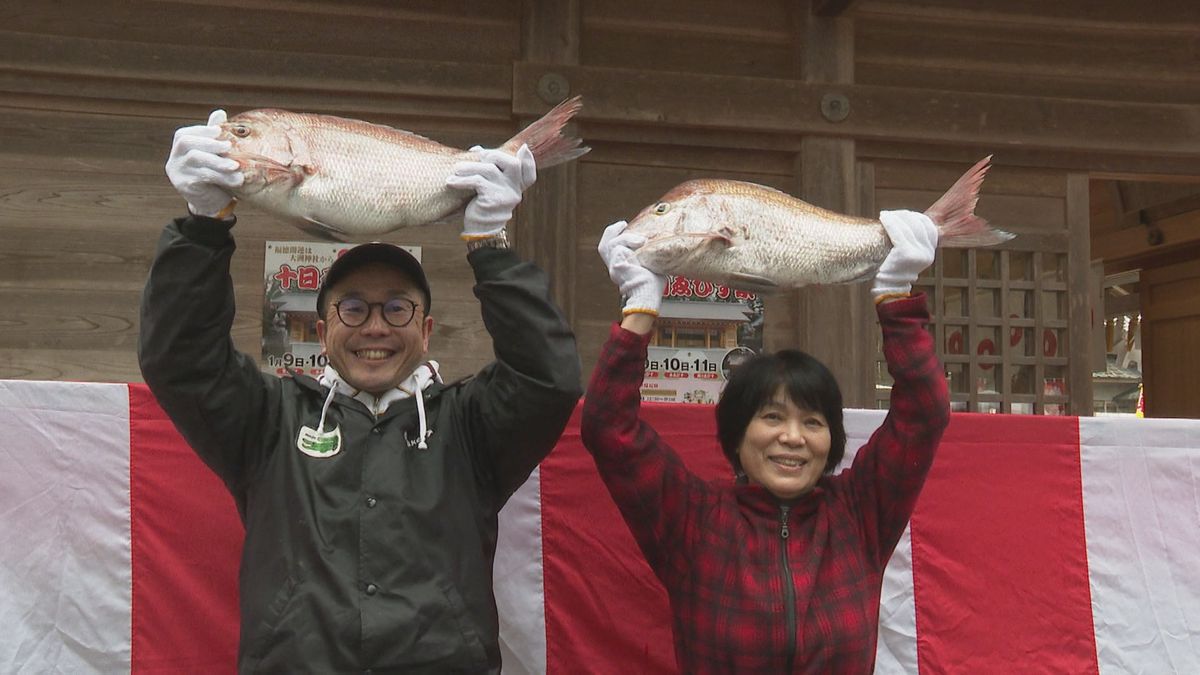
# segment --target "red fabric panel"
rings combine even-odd
[[[666,593],[651,571],[597,473],[593,460],[582,445],[579,436],[579,407],[557,447],[541,465],[540,477],[548,674],[582,672],[624,674],[631,672],[647,674],[676,672],[671,622]],[[716,442],[713,407],[678,404],[643,404],[644,418],[678,451],[691,469],[703,478],[730,477],[731,471]]]
[[[954,414],[911,522],[919,668],[922,672],[1001,673],[1024,672],[1096,673],[1097,669],[1085,542],[1077,418],[971,414]]]
[[[133,673],[160,672],[183,673],[235,673],[239,621],[236,584],[243,532],[232,498],[212,472],[207,469],[187,446],[144,385],[130,385],[130,482],[132,561],[132,669]]]

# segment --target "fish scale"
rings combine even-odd
[[[640,263],[659,274],[671,274],[757,292],[771,292],[817,284],[853,283],[871,278],[891,250],[891,242],[880,220],[845,215],[824,209],[772,188],[748,182],[717,179],[685,181],[665,194],[660,201],[642,210],[629,224],[626,231],[646,236],[646,242],[636,251]],[[1013,238],[1012,234],[993,228],[974,214],[979,188],[991,161],[989,156],[968,170],[926,213],[939,229],[939,247],[965,247],[993,245]]]
[[[241,187],[233,191],[235,197],[284,219],[312,234],[329,239],[373,238],[396,229],[446,220],[457,215],[474,195],[473,191],[450,188],[444,182],[459,161],[478,161],[480,152],[453,148],[413,133],[373,123],[334,116],[261,108],[236,115],[223,124],[221,138],[230,141],[232,148],[224,155],[238,162],[245,179]],[[564,134],[564,125],[583,107],[579,96],[562,102],[499,148],[513,155],[524,144],[529,146],[539,170],[575,159],[589,150],[578,138]]]

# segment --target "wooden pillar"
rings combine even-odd
[[[1090,195],[1089,178],[1086,173],[1071,173],[1067,175],[1066,218],[1069,233],[1067,258],[1068,278],[1068,329],[1069,358],[1068,367],[1069,415],[1089,416],[1093,414],[1092,357],[1092,321],[1103,321],[1102,307],[1093,312],[1090,289],[1091,252],[1090,227]]]
[[[864,284],[806,288],[790,296],[795,308],[790,345],[773,344],[773,348],[795,346],[811,353],[830,368],[842,388],[845,405],[852,407],[869,407],[874,405],[872,373],[874,318]],[[840,118],[828,114],[829,135],[813,135],[802,138],[800,150],[794,162],[797,194],[809,203],[841,213],[859,214],[861,201],[854,139],[835,136]],[[798,66],[801,77],[807,83],[825,82],[849,84],[853,82],[854,41],[852,20],[847,18],[826,18],[813,15],[811,3],[802,3],[797,16]],[[776,330],[775,343],[782,337]],[[854,115],[852,99],[849,114]]]
[[[563,165],[539,170],[537,183],[525,194],[514,223],[512,241],[522,256],[537,263],[550,276],[552,296],[565,313],[569,322],[574,326],[578,159]],[[524,0],[522,8],[522,61],[546,64],[577,65],[579,61],[580,21],[579,0]],[[569,80],[547,77],[537,84],[537,94],[548,108],[573,94]],[[522,118],[520,122],[524,127],[536,118]]]

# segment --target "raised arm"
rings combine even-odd
[[[516,490],[557,442],[581,394],[581,369],[574,336],[559,308],[551,300],[546,273],[507,249],[505,226],[525,189],[537,178],[532,154],[524,145],[514,156],[499,150],[482,150],[480,161],[459,163],[446,184],[477,193],[467,206],[462,236],[471,252],[467,256],[476,276],[475,296],[480,300],[484,326],[492,339],[495,362],[487,366],[468,384],[466,422],[484,479],[493,480],[502,500]]]
[[[872,289],[883,334],[883,353],[893,380],[889,411],[882,425],[858,453],[848,475],[869,540],[878,546],[876,553],[881,566],[886,562],[909,521],[942,435],[949,421],[949,394],[942,367],[936,355],[932,336],[925,328],[929,318],[924,295],[911,296],[911,284],[933,260],[937,241],[937,227],[923,214],[904,210],[880,214],[894,246],[879,272]]]
[[[140,315],[139,362],[144,379],[185,439],[237,495],[239,491],[263,425],[272,425],[265,403],[271,387],[278,389],[278,381],[261,375],[254,360],[235,351],[230,334],[235,311],[229,266],[235,247],[229,231],[235,220],[215,218],[232,200],[220,186],[234,186],[242,179],[235,162],[220,156],[229,144],[215,139],[216,127],[224,117],[224,111],[216,111],[207,124],[178,130],[167,166],[167,175],[187,202],[192,215],[172,221],[162,232],[143,295]]]
[[[704,495],[705,484],[688,471],[676,453],[662,441],[653,428],[640,418],[640,390],[649,340],[666,282],[665,278],[647,270],[638,263],[634,251],[645,239],[625,232],[625,222],[618,222],[606,229],[598,249],[625,300],[622,324],[613,326],[588,386],[581,422],[582,442],[593,456],[601,477],[652,568],[661,575],[670,568],[669,553],[680,550],[690,530],[691,517]]]

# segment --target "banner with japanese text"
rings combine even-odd
[[[708,282],[670,275],[648,352],[645,375],[641,390],[643,401],[710,404],[717,402],[730,371],[746,358],[762,350],[763,303],[755,294]]]

